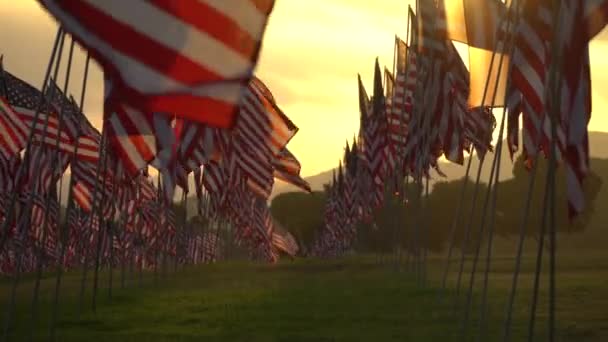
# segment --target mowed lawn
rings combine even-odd
[[[114,271],[112,298],[108,299],[108,273],[101,273],[97,312],[91,310],[91,286],[87,287],[85,310],[78,316],[79,271],[65,275],[61,292],[56,341],[355,341],[459,341],[463,308],[451,293],[438,302],[438,290],[442,259],[431,257],[428,266],[428,286],[420,287],[407,269],[396,273],[392,263],[379,264],[375,256],[328,260],[309,260],[284,261],[276,265],[230,262],[168,271],[166,277],[155,280],[153,273],[145,274],[141,288],[136,275],[127,272],[125,289],[121,288],[120,271]],[[608,254],[581,255],[560,256],[559,266],[557,314],[559,341],[608,341]],[[38,319],[32,324],[31,303],[33,282],[30,276],[19,285],[15,322],[11,340],[47,340],[54,275],[47,275],[42,284]],[[509,257],[496,257],[492,266],[489,297],[490,307],[488,335],[483,341],[500,340],[505,303],[510,285],[513,259]],[[513,342],[524,340],[529,318],[533,259],[526,257],[515,309]],[[541,281],[541,300],[537,322],[537,340],[544,340],[547,325],[546,274]],[[479,317],[479,306],[476,298],[470,316],[473,321],[468,330],[472,341],[477,331],[476,322]],[[10,281],[2,280],[0,287],[3,306],[10,291]],[[463,286],[468,288],[469,278],[465,271]],[[452,284],[456,277],[453,272],[449,280]],[[481,272],[477,278],[480,286]]]

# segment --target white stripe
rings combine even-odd
[[[54,2],[49,0],[42,0],[66,27],[69,27],[77,36],[86,37],[87,44],[96,49],[107,59],[113,62],[114,66],[118,69],[125,83],[137,91],[144,94],[156,94],[165,92],[188,93],[198,96],[204,96],[231,103],[236,103],[241,94],[242,88],[240,84],[228,83],[223,83],[200,86],[196,88],[192,88],[168,78],[164,75],[113,49],[112,46],[101,40],[78,24],[76,20],[56,6]],[[238,73],[236,71],[232,77],[237,78],[245,75],[249,73],[249,69],[244,69]]]
[[[253,39],[260,41],[265,25],[267,19],[265,14],[260,12],[251,2],[250,0],[242,1],[242,0],[237,3],[233,0],[232,1],[220,0],[203,0],[203,2],[219,11],[225,16],[231,19],[236,23],[244,30],[248,32]]]
[[[122,0],[83,0],[92,6],[139,32],[139,33],[184,56],[200,65],[204,65],[215,73],[227,78],[235,78],[251,69],[251,62],[228,47],[222,42],[170,15],[145,1],[139,0],[126,1]],[[236,6],[231,1],[230,7]],[[210,51],[214,53],[200,53]]]
[[[582,211],[584,207],[585,201],[583,190],[575,173],[570,164],[568,163],[566,166],[566,174],[567,190],[568,200],[570,204],[574,209],[578,213]]]
[[[116,114],[112,114],[110,118],[110,123],[115,132],[121,147],[127,154],[130,162],[134,164],[136,168],[142,168],[146,166],[146,162],[141,156],[139,152],[136,148],[131,142],[128,135],[125,130],[121,123]]]

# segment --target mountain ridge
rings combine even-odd
[[[439,161],[439,168],[447,177],[443,178],[434,171],[431,174],[431,180],[429,184],[431,188],[435,183],[443,181],[449,181],[462,178],[465,175],[467,158],[465,158],[465,165],[460,165],[445,161]],[[590,131],[589,135],[590,157],[597,158],[608,158],[608,132]],[[503,139],[503,148],[501,152],[501,162],[499,172],[499,177],[500,181],[511,179],[513,176],[512,170],[513,162],[506,146],[506,141]],[[310,185],[313,191],[319,191],[323,190],[323,185],[329,183],[332,177],[332,172],[338,168],[335,168],[304,178]],[[271,194],[270,200],[280,194],[290,192],[303,192],[299,188],[287,183],[279,181],[275,181],[275,185]],[[490,173],[492,164],[493,154],[489,154],[481,170],[480,177],[480,182],[487,183]],[[475,181],[477,176],[477,172],[479,167],[479,159],[476,157],[472,160],[469,178]],[[513,159],[516,159],[520,152],[513,155]]]

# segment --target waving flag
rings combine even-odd
[[[214,0],[199,1],[193,0],[149,0],[38,0],[60,22],[63,28],[88,50],[110,76],[114,85],[115,100],[145,112],[175,113],[177,116],[219,127],[229,127],[233,124],[238,103],[256,64],[268,17],[274,5],[274,0],[234,0],[230,1]]]

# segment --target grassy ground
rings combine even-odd
[[[287,261],[274,265],[249,264],[235,262],[169,271],[166,277],[155,282],[153,274],[146,274],[139,288],[136,275],[127,274],[126,288],[120,289],[120,272],[114,272],[114,287],[110,301],[108,291],[108,273],[102,274],[96,314],[91,311],[91,286],[87,288],[86,307],[82,315],[78,315],[79,272],[66,275],[62,286],[57,341],[291,341],[456,341],[461,328],[463,305],[458,308],[453,293],[439,302],[437,297],[442,261],[438,258],[430,258],[428,266],[428,287],[419,287],[409,272],[396,272],[388,261],[380,266],[376,257],[360,257],[335,260],[307,260]],[[558,286],[558,334],[561,341],[608,341],[608,253],[595,255],[574,255],[560,256]],[[49,274],[42,284],[39,318],[32,324],[31,315],[32,279],[25,279],[19,287],[15,325],[12,331],[13,340],[26,340],[30,334],[37,340],[44,340],[48,334],[48,323],[54,278]],[[504,312],[504,306],[511,280],[512,258],[496,257],[490,277],[490,320],[487,341],[499,340]],[[533,259],[529,257],[524,261],[524,270],[516,303],[513,341],[524,341],[529,315],[529,301],[532,284]],[[543,340],[546,329],[546,278],[544,276],[537,324],[538,340]],[[4,303],[11,285],[5,280],[0,283],[0,297]],[[480,312],[476,297],[470,319],[477,321]],[[477,329],[474,321],[469,330],[472,339]],[[463,284],[468,287],[469,278],[466,272]],[[451,275],[450,282],[453,289],[455,277]]]

